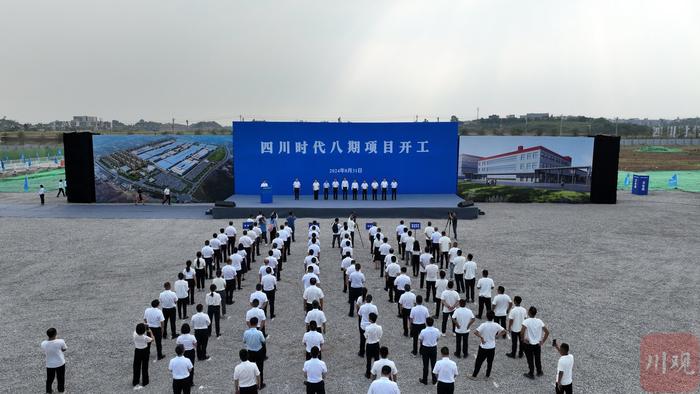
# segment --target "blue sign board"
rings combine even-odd
[[[292,194],[292,183],[296,177],[301,181],[301,194],[313,194],[312,184],[315,179],[321,184],[345,178],[350,182],[366,183],[397,180],[399,194],[454,194],[456,190],[456,176],[458,145],[457,122],[365,123],[290,122],[233,122],[234,180],[236,194],[258,194],[260,182],[264,179],[275,189],[277,194]]]
[[[410,222],[410,229],[414,230],[418,230],[421,229],[421,223],[419,222]]]
[[[367,222],[365,225],[365,229],[368,230],[375,225],[374,224],[373,222]]]
[[[249,230],[253,228],[254,222],[248,221],[242,223],[242,229],[247,230]]]

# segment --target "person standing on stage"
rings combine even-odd
[[[437,376],[437,394],[454,394],[454,387],[455,379],[458,374],[457,364],[449,358],[449,347],[441,347],[441,354],[442,358],[436,362],[432,372]]]
[[[46,383],[46,393],[52,393],[52,386],[55,377],[57,380],[57,388],[59,392],[64,392],[65,382],[65,360],[64,353],[67,349],[64,339],[57,339],[57,330],[51,326],[47,331],[48,340],[41,341],[41,348],[45,354],[46,358],[46,370],[47,374]]]
[[[383,178],[381,182],[381,186],[382,200],[386,200],[387,198],[387,192],[388,186],[389,186],[387,181],[386,178]]]
[[[530,379],[535,379],[535,366],[537,370],[537,376],[543,376],[541,361],[541,346],[546,342],[550,332],[540,318],[536,318],[537,310],[533,305],[528,310],[528,318],[523,321],[520,334],[528,366],[529,372],[522,375]]]
[[[166,186],[164,189],[163,193],[164,197],[163,198],[162,205],[166,203],[166,201],[168,205],[171,205],[171,192],[169,188],[169,187]]]
[[[260,372],[257,365],[249,360],[249,352],[245,349],[239,350],[240,363],[235,367],[233,376],[234,380],[234,393],[239,394],[257,394],[260,383]]]
[[[492,289],[495,287],[492,279],[488,277],[489,273],[488,270],[482,270],[482,277],[477,283],[476,288],[479,289],[479,308],[477,316],[478,319],[482,319],[482,313],[485,306],[487,311],[491,311],[491,301]]]
[[[369,186],[366,180],[363,180],[362,185],[361,183],[362,195],[362,200],[367,200],[367,194],[368,186]]]
[[[480,339],[480,343],[476,359],[474,366],[474,370],[470,378],[471,380],[475,380],[484,361],[488,362],[485,376],[487,379],[490,377],[493,361],[495,355],[496,339],[499,336],[506,337],[506,331],[498,324],[493,321],[495,315],[493,311],[489,310],[486,315],[488,321],[481,324],[475,331],[475,336]]]
[[[348,180],[344,177],[341,182],[342,194],[343,201],[348,199],[348,194],[349,184]]]
[[[371,183],[372,193],[372,200],[377,200],[377,194],[379,186],[379,183],[378,183],[375,178]]]
[[[184,356],[184,346],[180,344],[175,347],[176,357],[171,359],[168,368],[172,375],[172,382],[173,392],[176,394],[189,394],[191,390],[191,371],[193,370],[193,366],[190,360]]]
[[[159,300],[157,298],[151,302],[151,307],[146,309],[144,313],[144,321],[153,335],[156,344],[157,356],[157,361],[166,358],[162,351],[163,325],[165,319],[162,311],[158,308],[160,304]]]
[[[299,200],[300,194],[301,183],[298,178],[294,178],[296,179],[293,182],[293,188],[294,196],[295,200]]]
[[[393,179],[391,183],[391,199],[393,200],[397,200],[397,194],[398,182],[395,180],[397,179]]]
[[[150,344],[153,340],[152,333],[147,328],[144,323],[138,323],[132,336],[135,348],[134,356],[132,385],[136,388],[141,382],[141,387],[145,386],[149,384],[149,379],[148,368],[150,352]]]
[[[314,200],[318,200],[319,191],[320,187],[320,184],[317,179],[314,179],[313,183],[312,184],[313,194]]]
[[[429,365],[434,369],[436,363],[437,353],[437,346],[440,335],[440,331],[433,326],[434,322],[433,318],[426,318],[426,327],[419,333],[418,340],[420,343],[420,351],[423,367],[422,378],[418,381],[426,386],[428,383],[427,379],[429,369]],[[434,385],[437,381],[437,376],[432,373],[432,382]]]
[[[333,199],[336,200],[338,199],[338,191],[340,184],[337,179],[338,178],[334,178],[332,182],[333,194]]]
[[[323,184],[323,188],[324,200],[328,200],[329,198],[329,196],[330,184],[328,180],[324,180]]]
[[[351,183],[352,194],[352,198],[353,200],[357,200],[358,194],[359,185],[356,179]]]

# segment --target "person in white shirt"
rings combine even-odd
[[[248,234],[248,230],[243,230],[243,234],[239,241],[243,246],[246,254],[246,260],[247,270],[250,270],[250,264],[255,261],[255,256],[253,252],[253,248],[252,247],[254,242],[252,238]]]
[[[329,184],[328,180],[324,180],[323,185],[324,200],[328,200],[329,198],[330,182]]]
[[[307,313],[305,317],[305,322],[307,330],[310,329],[310,324],[312,321],[316,322],[316,326],[321,329],[321,331],[324,335],[326,332],[326,321],[325,313],[321,310],[318,301],[312,303],[312,310]]]
[[[367,194],[368,186],[369,186],[365,179],[362,183],[361,185],[362,193],[362,200],[367,200]]]
[[[448,252],[449,264],[449,278],[450,280],[454,280],[454,263],[455,259],[457,256],[457,252],[460,250],[458,246],[458,242],[454,241],[451,248],[450,248]],[[458,285],[455,281],[455,286],[457,287]],[[457,290],[458,292],[461,290]]]
[[[152,334],[144,323],[138,323],[132,336],[135,348],[133,367],[133,375],[132,384],[134,387],[139,386],[144,386],[148,385],[149,381],[148,367],[150,354],[150,344],[153,340]]]
[[[541,347],[546,341],[549,335],[549,330],[539,318],[536,318],[537,310],[533,305],[528,310],[528,318],[523,321],[520,334],[521,340],[528,366],[529,371],[523,375],[531,380],[535,378],[534,372],[536,367],[538,377],[543,375],[541,360]]]
[[[216,337],[219,338],[220,336],[220,327],[221,305],[222,300],[220,294],[216,293],[217,287],[215,284],[210,284],[210,292],[206,295],[205,300],[207,307],[207,313],[210,319],[214,322],[216,333]],[[209,335],[211,335],[211,324],[209,327]]]
[[[320,282],[320,280],[317,274],[314,273],[314,267],[308,266],[307,268],[307,272],[302,278],[302,283],[304,287],[304,291],[305,290],[312,284],[310,282],[312,278],[315,279],[317,286]]]
[[[226,304],[225,300],[226,294],[225,295],[226,287],[226,281],[223,279],[221,270],[217,270],[216,277],[212,280],[212,284],[216,286],[216,293],[220,296],[221,300],[221,305],[220,303],[221,311],[221,315],[224,316],[226,315]]]
[[[358,262],[354,266],[355,271],[349,274],[348,275],[349,295],[348,300],[350,307],[348,316],[353,318],[354,314],[354,304],[358,297],[362,295],[362,290],[365,285],[365,277],[361,270],[361,266]]]
[[[391,183],[391,199],[393,200],[397,200],[397,193],[398,183],[394,178]]]
[[[65,389],[65,358],[63,353],[67,350],[67,347],[64,340],[57,338],[57,330],[52,327],[47,330],[47,333],[48,340],[42,341],[40,346],[46,357],[46,370],[47,374],[46,383],[46,393],[51,393],[54,379],[56,378],[57,382],[57,388],[59,392],[63,392]],[[148,379],[146,374],[146,381]]]
[[[473,260],[473,255],[468,253],[464,268],[465,294],[467,302],[474,303],[475,287],[476,280],[477,264]]]
[[[407,262],[408,262],[409,251],[412,247],[415,241],[415,237],[413,236],[413,232],[410,230],[406,232],[406,237],[402,237],[401,244],[402,242],[403,250],[402,259]]]
[[[338,189],[340,185],[340,184],[337,179],[334,178],[332,182],[333,194],[333,199],[336,200],[338,199]]]
[[[441,258],[440,247],[440,240],[442,236],[440,232],[436,229],[431,235],[431,244],[432,246],[431,251],[436,260],[436,263],[440,263],[441,270],[443,267],[443,259]],[[445,266],[446,268],[446,263]]]
[[[468,341],[470,330],[470,328],[476,319],[472,311],[466,307],[466,300],[460,300],[460,307],[455,310],[452,315],[453,324],[455,328],[456,340],[456,350],[454,354],[456,358],[468,358]]]
[[[403,327],[403,335],[408,338],[409,335],[408,327],[409,325],[409,318],[411,311],[416,304],[416,295],[411,291],[411,287],[407,284],[404,288],[404,291],[399,298],[398,303],[400,310],[400,314],[402,319]]]
[[[413,342],[413,348],[411,353],[414,355],[417,355],[418,346],[418,337],[420,333],[426,326],[426,321],[430,314],[429,310],[423,305],[423,299],[421,295],[417,295],[415,298],[416,305],[411,309],[409,316],[411,331],[410,329],[410,334],[412,338]]]
[[[482,313],[485,306],[487,311],[490,311],[492,305],[491,300],[492,290],[494,287],[494,283],[492,279],[488,277],[489,273],[488,270],[482,270],[482,277],[477,283],[476,287],[479,291],[479,307],[477,317],[478,319],[482,319]]]
[[[305,384],[306,386],[306,394],[325,394],[325,388],[323,379],[328,371],[325,363],[319,359],[319,355],[320,349],[315,346],[310,351],[311,358],[304,363],[303,370],[306,376]]]
[[[432,372],[437,376],[437,394],[454,394],[454,385],[455,379],[458,374],[457,364],[449,358],[449,347],[442,347],[440,352],[442,357],[439,361],[436,362]]]
[[[272,271],[272,267],[267,267],[265,271],[266,273],[261,279],[261,283],[263,291],[266,295],[268,299],[268,303],[270,310],[270,319],[274,319],[276,317],[275,312],[275,303],[276,287],[277,281],[275,276]]]
[[[64,182],[61,178],[58,182],[58,191],[56,197],[57,198],[62,194],[65,198],[66,194],[65,193]]]
[[[506,331],[498,324],[493,321],[495,315],[493,311],[489,310],[486,315],[488,321],[483,323],[476,329],[475,336],[479,338],[480,342],[473,372],[470,379],[475,380],[484,361],[488,362],[485,377],[489,379],[495,354],[496,341],[496,337],[506,335]]]
[[[394,279],[395,295],[394,299],[397,303],[397,317],[402,318],[401,311],[401,306],[398,302],[401,296],[404,292],[407,285],[410,286],[411,284],[411,279],[406,273],[408,268],[404,267],[401,267],[401,274],[397,276],[395,280]]]
[[[372,194],[372,200],[377,200],[377,195],[379,184],[376,180],[374,180],[371,182]]]
[[[171,205],[171,193],[170,189],[166,186],[163,192],[164,198],[163,196],[162,205],[166,203],[166,201],[168,205]]]
[[[357,200],[358,194],[359,185],[357,181],[358,180],[353,180],[352,185],[351,183],[352,194],[352,198],[353,200]]]
[[[189,359],[193,366],[189,377],[190,385],[193,386],[195,357],[195,351],[197,344],[196,337],[190,333],[191,329],[188,323],[184,323],[181,327],[180,334],[176,340],[176,344],[184,346],[184,357]]]
[[[164,291],[160,292],[159,299],[160,303],[165,320],[163,326],[163,338],[167,340],[167,331],[168,321],[170,321],[171,333],[172,334],[171,338],[174,339],[177,337],[176,328],[176,309],[178,297],[176,293],[172,291],[170,282],[164,282]]]
[[[296,179],[293,182],[293,188],[294,196],[295,200],[299,200],[300,194],[301,183],[298,178],[294,178]]]
[[[235,252],[236,250],[236,244],[235,244],[237,232],[236,228],[233,225],[233,221],[229,221],[228,225],[225,229],[225,233],[228,238],[228,247],[229,247],[228,251],[229,255]]]
[[[210,245],[209,240],[204,240],[204,248],[203,246],[200,252],[205,261],[207,267],[209,279],[213,279],[214,272],[213,267],[213,260],[214,250]]]
[[[403,236],[404,230],[408,228],[406,227],[404,223],[405,223],[404,220],[400,220],[400,222],[398,226],[397,224],[396,231],[396,238],[399,249],[399,254],[403,253],[402,252],[401,239],[402,234]]]
[[[165,319],[163,313],[159,308],[160,302],[157,298],[150,303],[151,307],[146,309],[144,312],[144,321],[153,335],[156,344],[157,354],[157,360],[163,359],[165,356],[162,351],[163,327]]]
[[[180,272],[178,275],[178,280],[174,283],[175,292],[177,296],[177,309],[178,319],[182,320],[188,318],[187,313],[187,306],[189,302],[189,287],[188,283],[185,279],[184,273]]]
[[[382,200],[386,200],[387,198],[387,190],[389,185],[385,177],[381,182],[381,186]]]
[[[454,289],[454,284],[452,281],[448,281],[448,285],[446,290],[442,292],[440,297],[443,308],[442,311],[442,336],[445,336],[447,327],[447,323],[452,320],[452,312],[458,307],[460,299],[460,295]],[[453,332],[455,328],[453,323]]]
[[[499,285],[497,290],[498,294],[493,298],[492,303],[495,315],[494,321],[499,324],[506,330],[506,319],[509,312],[512,306],[512,302],[509,296],[505,294],[505,288]]]
[[[342,199],[347,201],[348,197],[349,181],[345,178],[343,178],[341,182],[342,194]]]
[[[184,279],[187,283],[189,300],[188,303],[194,306],[194,296],[196,284],[196,270],[192,266],[192,260],[186,260],[186,265],[182,272]],[[205,267],[205,263],[202,258],[201,264],[202,262],[202,267]]]
[[[519,296],[515,296],[513,300],[515,306],[512,307],[508,315],[508,330],[510,334],[512,343],[511,352],[505,355],[510,358],[515,358],[516,350],[520,359],[524,356],[523,344],[520,341],[520,332],[522,327],[522,323],[527,316],[527,311],[521,306],[522,298]],[[518,344],[520,343],[519,352],[518,349]]]
[[[560,354],[557,366],[557,372],[555,384],[556,394],[571,394],[573,389],[573,373],[574,359],[573,355],[569,354],[569,345],[566,343],[557,344],[555,339],[554,346]]]
[[[390,368],[390,374],[389,379],[393,381],[397,381],[398,375],[398,371],[394,362],[388,359],[389,351],[388,347],[384,346],[381,346],[379,351],[380,359],[374,362],[371,369],[371,375],[373,380],[379,379],[383,375],[382,371],[386,365]]]
[[[401,268],[397,261],[396,256],[390,256],[390,263],[385,267],[386,274],[385,289],[388,289],[389,302],[394,302],[394,300],[399,298],[398,294],[394,295],[395,291],[395,281],[401,272]]]
[[[443,231],[440,238],[438,238],[440,258],[440,263],[441,267],[444,261],[446,267],[449,263],[449,256],[448,258],[449,251],[451,244],[451,239],[447,236],[445,231]]]
[[[435,311],[434,318],[437,319],[439,318],[442,304],[441,298],[442,294],[447,288],[449,282],[446,278],[446,271],[440,269],[439,274],[439,278],[435,284],[435,290],[434,299],[436,308]]]
[[[422,359],[423,367],[422,378],[418,381],[426,386],[428,384],[427,380],[428,372],[433,370],[428,367],[435,367],[437,356],[437,346],[440,335],[440,331],[433,326],[434,322],[434,318],[430,317],[426,319],[427,327],[421,331],[418,337],[420,344],[420,352]],[[436,385],[437,377],[433,372],[432,377],[432,383]]]
[[[217,237],[220,243],[220,250],[222,261],[222,265],[226,260],[228,256],[229,244],[228,246],[229,239],[227,235],[225,233],[225,229],[220,227],[218,236]]]
[[[385,364],[381,369],[381,377],[380,377],[372,382],[368,390],[367,394],[400,394],[400,390],[397,383],[391,380],[390,379],[392,373],[391,366]]]
[[[366,370],[365,377],[369,379],[371,378],[371,367],[373,361],[379,360],[379,354],[380,342],[383,332],[382,327],[376,323],[378,317],[376,313],[370,313],[369,318],[370,324],[365,329],[364,335],[366,339],[366,348],[365,352],[366,360]]]
[[[431,289],[434,298],[438,297],[437,296],[436,291],[436,282],[438,279],[439,267],[435,263],[434,259],[429,252],[428,248],[426,246],[425,252],[420,255],[421,265],[425,264],[425,272],[421,274],[421,283],[424,276],[425,276],[426,290],[426,296],[425,301],[429,303],[430,299]]]
[[[464,279],[464,271],[466,262],[466,258],[462,254],[461,250],[457,249],[454,257],[450,258],[450,266],[453,271],[455,280],[456,290],[459,293],[466,291]]]
[[[313,196],[314,200],[318,200],[320,187],[320,184],[318,180],[314,179],[313,183],[312,184]],[[324,185],[324,193],[325,191],[325,183]],[[326,198],[324,199],[327,199],[327,195],[325,195]]]
[[[193,315],[191,319],[192,327],[194,330],[194,335],[197,342],[196,347],[197,360],[204,361],[209,359],[207,352],[208,341],[210,330],[211,321],[208,315],[203,312],[204,309],[202,304],[197,304],[196,309],[197,313]]]
[[[193,368],[192,362],[188,358],[184,357],[184,345],[178,344],[175,348],[176,356],[170,360],[168,368],[172,375],[173,383],[172,385],[174,393],[189,393],[191,385],[191,372]]]
[[[261,385],[260,378],[260,371],[256,363],[249,361],[249,352],[245,349],[241,349],[239,352],[240,363],[235,367],[233,376],[234,380],[234,392],[242,394],[251,393],[257,393]]]
[[[324,293],[320,288],[316,286],[317,282],[316,278],[310,278],[310,286],[305,289],[303,294],[304,308],[305,313],[313,309],[312,305],[316,301],[319,303],[320,309],[323,309]]]
[[[302,341],[303,345],[305,346],[306,360],[309,360],[311,357],[311,350],[316,346],[319,350],[318,358],[322,358],[321,355],[322,347],[325,343],[323,335],[320,330],[315,320],[311,320],[308,325],[308,330],[304,335]]]
[[[226,264],[222,269],[222,276],[225,281],[225,297],[224,303],[228,305],[232,305],[234,301],[233,300],[233,296],[236,285],[236,277],[237,271],[233,264],[233,257],[228,257]]]
[[[209,245],[211,246],[214,251],[214,256],[213,254],[215,265],[216,263],[216,270],[219,270],[222,260],[221,248],[222,246],[217,234],[215,232],[212,237],[213,238],[209,240]]]
[[[424,233],[426,241],[426,246],[430,248],[431,252],[433,251],[432,244],[432,235],[436,230],[437,229],[433,227],[431,222],[429,221],[428,220],[426,228],[424,229]]]

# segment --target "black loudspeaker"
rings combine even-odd
[[[603,204],[615,204],[617,192],[617,176],[619,163],[620,137],[616,136],[598,135],[594,137],[593,161],[592,166],[590,199],[592,203]]]
[[[458,207],[462,208],[467,207],[473,206],[474,204],[474,202],[470,200],[465,200],[467,201],[462,201],[458,203]]]
[[[63,138],[65,162],[65,171],[67,186],[67,201],[73,203],[95,203],[96,201],[92,133],[84,132],[74,133],[64,133]]]
[[[215,204],[216,207],[236,207],[236,205],[234,201],[216,201]]]

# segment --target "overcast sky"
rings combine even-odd
[[[84,0],[2,0],[0,14],[0,115],[23,121],[50,121],[82,114],[133,122],[141,118],[160,121],[211,120],[226,122],[239,117],[275,120],[333,120],[378,121],[447,118],[453,114],[465,119],[475,118],[477,106],[481,115],[542,112],[613,117],[686,117],[700,115],[700,4],[695,0],[632,1],[624,0],[399,1],[363,0],[325,1]]]

